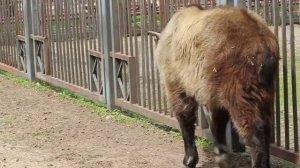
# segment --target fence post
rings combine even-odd
[[[245,6],[246,4],[245,0],[234,0],[234,6],[239,7],[247,7]]]
[[[234,0],[217,0],[217,6],[226,5],[228,5],[231,6],[229,5],[233,6],[234,4]]]
[[[30,36],[32,34],[33,30],[32,11],[32,7],[31,0],[23,0],[24,21],[25,39],[26,56],[26,60],[27,74],[29,80],[31,81],[35,80],[35,73],[34,58],[33,41]]]
[[[102,37],[101,35],[102,46],[102,50],[104,65],[104,88],[105,102],[107,106],[108,109],[113,109],[115,105],[115,95],[114,90],[113,65],[113,60],[110,56],[110,52],[112,51],[112,34],[111,25],[112,21],[111,16],[111,6],[110,4],[111,0],[97,0],[99,1],[98,6],[99,4],[98,9],[100,9],[99,16],[101,19],[100,27],[102,28],[101,31]]]

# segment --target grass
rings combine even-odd
[[[52,90],[57,93],[61,97],[66,99],[76,104],[86,108],[102,117],[110,117],[114,120],[121,123],[137,124],[150,130],[154,132],[158,132],[170,135],[178,140],[182,140],[181,135],[179,131],[172,128],[153,121],[138,114],[129,111],[125,111],[115,110],[111,111],[106,108],[105,105],[100,103],[93,100],[88,99],[81,96],[77,95],[70,91],[62,88],[55,87],[44,82],[31,82],[23,78],[17,77],[6,72],[0,70],[0,77],[13,81],[16,83],[26,87],[41,91],[47,91]],[[203,138],[196,138],[196,144],[201,147],[204,151],[209,152],[213,152],[213,144],[209,141]],[[36,136],[40,135],[40,132],[33,132],[31,135]]]

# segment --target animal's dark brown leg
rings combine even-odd
[[[228,151],[226,145],[226,127],[228,122],[230,118],[228,111],[222,108],[218,108],[220,109],[213,109],[211,110],[212,114],[212,118],[210,126],[212,133],[214,137],[215,151],[216,157],[216,161],[220,168],[226,168],[231,167],[228,161]]]
[[[248,146],[249,145],[250,146],[250,150],[252,159],[252,167],[255,168],[270,168],[269,147],[270,128],[269,124],[266,124],[269,122],[260,121],[262,122],[257,122],[255,126],[254,126],[256,131],[246,140]]]
[[[247,115],[240,115],[238,118],[234,117],[232,117],[234,123],[241,135],[244,139],[246,145],[250,147],[252,162],[252,168],[270,168],[269,149],[270,144],[269,140],[270,134],[270,125],[268,121],[261,120],[259,121],[251,122],[251,120],[248,115],[248,121],[247,119]]]
[[[172,109],[175,114],[178,121],[181,129],[184,142],[185,152],[185,156],[183,162],[183,164],[189,168],[194,168],[198,162],[199,160],[198,154],[195,142],[195,131],[196,113],[198,105],[194,98],[190,97],[189,97],[184,93],[179,93],[177,94],[173,94],[171,100]]]

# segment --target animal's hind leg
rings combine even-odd
[[[252,160],[252,168],[270,168],[269,147],[270,141],[269,143],[270,131],[270,123],[266,116],[264,119],[260,119],[256,118],[254,114],[251,114],[247,113],[249,114],[237,115],[231,114],[231,117],[240,134],[243,138],[245,142],[246,145],[250,147],[250,151]]]
[[[183,140],[184,138],[185,156],[183,162],[183,164],[189,168],[194,168],[198,162],[199,160],[197,149],[195,143],[195,131],[196,113],[198,105],[194,98],[190,97],[187,96],[186,93],[182,92],[180,93],[176,93],[171,96],[171,103],[172,109],[179,123],[182,132]]]
[[[219,167],[224,168],[233,167],[229,164],[228,159],[228,151],[226,141],[226,127],[228,122],[230,118],[229,114],[227,110],[222,108],[217,108],[219,109],[213,109],[211,110],[212,114],[212,118],[210,126],[213,136],[214,136],[215,152],[217,156],[216,157],[216,161],[219,166]]]

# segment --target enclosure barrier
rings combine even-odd
[[[271,153],[276,156],[300,165],[298,112],[300,89],[300,78],[295,76],[299,74],[300,56],[300,29],[300,11],[299,4],[300,0],[165,0],[0,0],[0,69],[26,77],[31,80],[41,80],[63,88],[69,89],[79,94],[106,104],[110,109],[118,108],[135,112],[156,120],[174,128],[179,128],[174,115],[169,109],[154,61],[153,55],[159,34],[173,14],[179,9],[191,3],[196,3],[206,8],[212,8],[216,6],[227,4],[246,8],[254,11],[262,16],[270,26],[278,38],[281,50],[281,59],[278,78],[276,84],[276,102],[272,133],[273,133]],[[205,107],[199,107],[196,135],[210,138],[209,115]],[[229,122],[227,134],[228,144],[235,151],[240,151],[244,149],[242,145],[231,145],[240,144],[239,138]]]

